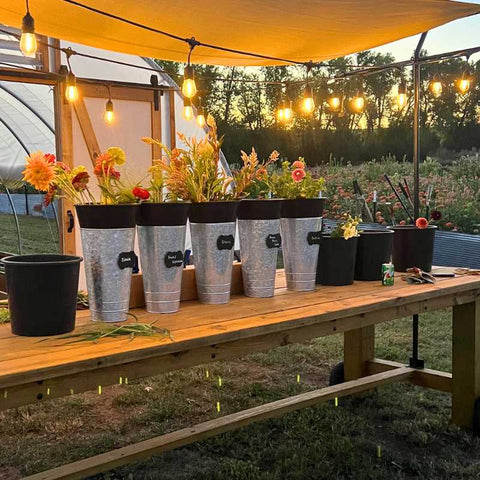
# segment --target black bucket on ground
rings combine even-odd
[[[391,230],[365,230],[360,232],[358,243],[355,268],[355,280],[370,281],[378,281],[382,279],[382,264],[391,262],[394,232]]]
[[[430,272],[432,268],[434,245],[436,226],[430,224],[426,229],[421,229],[413,225],[397,225],[395,226],[387,227],[395,231],[393,244],[392,261],[396,272],[406,272],[408,268],[417,267],[426,272]]]
[[[316,282],[318,284],[334,286],[341,286],[353,284],[354,278],[355,264],[358,241],[359,237],[353,237],[347,240],[343,238],[333,238],[329,236],[322,236],[320,244],[319,256],[318,260]]]
[[[9,308],[12,333],[23,336],[43,336],[64,334],[73,331],[75,324],[78,284],[80,263],[83,258],[75,256],[51,254],[38,254],[36,255],[22,255],[5,257],[1,261],[5,268]]]

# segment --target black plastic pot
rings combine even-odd
[[[393,243],[394,232],[390,230],[366,230],[360,232],[358,243],[355,268],[355,280],[370,281],[379,281],[382,277],[382,264],[386,263],[390,263],[391,259]]]
[[[234,222],[236,219],[237,210],[239,202],[237,201],[220,201],[216,202],[209,202],[191,203],[189,214],[189,219],[191,223],[215,223]]]
[[[73,331],[75,322],[79,272],[81,257],[64,255],[44,254],[37,255],[23,255],[6,257],[1,260],[5,267],[12,333],[24,336],[44,336],[64,334]]]
[[[243,220],[258,220],[279,219],[281,214],[281,209],[283,201],[282,199],[245,199],[240,201],[237,212],[238,219]]]
[[[358,241],[359,237],[354,237],[347,240],[343,238],[333,238],[330,236],[322,236],[320,244],[319,257],[317,265],[317,269],[316,284],[336,286],[351,285],[354,280],[354,276],[356,256]]]
[[[420,229],[412,225],[396,226],[387,227],[395,232],[393,243],[392,262],[396,271],[401,272],[406,272],[408,268],[417,267],[427,272],[431,271],[432,267],[435,233],[437,226],[431,225],[424,229]]]
[[[178,202],[179,203],[168,202],[164,203],[142,203],[139,208],[136,220],[137,225],[146,226],[177,226],[186,224],[191,203],[184,202],[186,203]]]
[[[281,218],[309,218],[322,217],[324,206],[327,198],[318,198],[306,199],[302,198],[300,199],[286,199],[282,201],[281,214]]]
[[[130,228],[135,227],[137,214],[139,206],[138,204],[114,204],[110,205],[96,204],[84,204],[80,205],[75,205],[75,207],[81,228],[96,229],[107,229]]]

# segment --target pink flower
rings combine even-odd
[[[296,182],[298,183],[299,182],[306,176],[305,170],[300,168],[296,168],[292,173],[292,179]]]
[[[416,221],[416,227],[420,229],[425,229],[428,227],[429,223],[427,219],[423,217],[419,217]]]
[[[404,220],[402,220],[398,223],[401,225],[406,225],[406,221]]]

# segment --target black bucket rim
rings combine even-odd
[[[429,224],[424,228],[420,228],[415,225],[391,225],[387,226],[387,229],[389,229],[393,231],[398,230],[419,230],[419,231],[423,230],[434,229],[438,229],[438,226]]]
[[[27,254],[23,255],[11,255],[0,259],[0,262],[6,265],[10,265],[30,267],[35,266],[47,266],[79,264],[83,261],[83,257],[73,255],[53,254]],[[39,258],[43,257],[56,258],[56,260],[51,259],[49,260],[39,261],[29,260],[27,259]]]
[[[365,234],[369,235],[374,234],[393,234],[395,233],[394,230],[390,229],[381,230],[377,230],[369,229],[371,230],[366,229],[368,230],[358,230],[359,234],[361,235],[365,235]]]

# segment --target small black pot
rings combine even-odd
[[[177,226],[186,224],[191,203],[181,203],[166,202],[164,203],[141,203],[138,212],[136,220],[137,225],[144,226]]]
[[[81,257],[64,255],[44,254],[36,255],[22,255],[6,257],[1,260],[5,267],[12,333],[23,336],[44,336],[64,334],[74,330],[76,311],[79,271]]]
[[[245,220],[262,220],[279,219],[281,214],[281,209],[283,201],[282,199],[243,199],[239,204],[237,214],[238,219]]]
[[[322,236],[320,244],[319,257],[317,265],[317,270],[316,283],[324,285],[339,286],[349,285],[353,284],[354,278],[355,264],[358,241],[358,237],[353,237],[347,240],[343,238],[333,238],[330,236]]]
[[[392,262],[396,271],[401,272],[406,272],[408,268],[417,267],[426,272],[430,272],[432,268],[435,234],[437,226],[431,225],[424,229],[420,229],[413,225],[396,225],[396,226],[387,227],[391,229],[395,232],[393,243]]]
[[[221,201],[217,202],[209,202],[191,203],[189,214],[189,219],[191,223],[216,223],[235,222],[237,214],[238,201]]]
[[[322,217],[324,206],[327,198],[318,198],[306,199],[302,198],[300,199],[286,199],[282,201],[281,216],[283,218],[309,218]]]
[[[390,263],[392,251],[394,233],[390,230],[365,230],[360,232],[358,243],[355,268],[355,280],[370,281],[377,281],[382,279],[382,264],[386,263]]]

